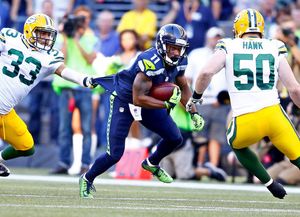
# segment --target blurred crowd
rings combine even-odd
[[[299,82],[300,82],[300,0],[254,0],[250,1],[242,0],[117,0],[113,1],[99,0],[67,0],[63,1],[53,0],[1,0],[0,5],[0,28],[11,27],[23,33],[23,25],[26,18],[34,13],[43,13],[53,18],[60,33],[55,46],[65,54],[65,64],[74,70],[87,72],[95,77],[113,74],[130,65],[132,61],[140,52],[153,46],[156,33],[160,26],[170,23],[177,23],[186,29],[190,44],[188,52],[189,64],[185,72],[192,89],[198,73],[208,57],[211,55],[218,40],[224,37],[232,37],[232,27],[233,19],[240,10],[247,8],[253,8],[259,10],[265,19],[265,37],[282,40],[286,45],[289,51],[288,60]],[[84,173],[92,162],[98,148],[106,146],[106,125],[109,108],[109,94],[102,89],[88,90],[54,76],[43,81],[35,87],[29,96],[28,111],[29,117],[27,123],[36,143],[41,145],[45,143],[41,133],[43,117],[46,113],[49,117],[49,129],[47,142],[58,146],[60,150],[58,164],[50,173],[55,174],[66,174],[75,175]],[[224,73],[220,72],[203,95],[204,103],[197,108],[206,121],[206,126],[201,133],[194,133],[186,122],[184,108],[176,108],[171,114],[185,136],[185,143],[163,161],[164,168],[177,179],[200,179],[204,176],[221,181],[226,181],[227,174],[233,177],[240,175],[247,177],[246,182],[255,182],[256,180],[248,174],[239,166],[226,141],[227,122],[230,117],[230,101],[228,97]],[[262,162],[270,168],[272,175],[285,184],[300,184],[300,174],[266,139],[255,146]],[[155,147],[155,143],[158,139],[157,135],[153,135],[136,122],[131,127],[128,145],[134,143],[151,148]],[[299,121],[300,110],[291,103],[285,87],[279,84],[282,106],[300,131]],[[102,9],[98,6],[118,3],[130,5],[130,9],[124,9],[122,16],[116,16],[120,9]],[[168,7],[163,16],[159,16],[157,11],[160,6]],[[185,169],[179,166],[184,160],[188,165]],[[288,175],[281,172],[291,169]]]

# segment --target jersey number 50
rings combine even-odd
[[[247,76],[247,83],[243,83],[240,81],[235,81],[234,83],[235,87],[239,90],[250,90],[254,85],[254,74],[256,78],[256,84],[259,89],[264,90],[268,90],[273,88],[274,84],[274,65],[275,59],[273,55],[271,54],[259,54],[255,59],[255,60],[253,58],[253,54],[234,54],[233,58],[234,74],[237,78],[238,77],[245,75]],[[242,60],[245,61],[255,61],[256,71],[254,73],[251,69],[247,68],[242,68],[240,67],[240,63]],[[269,71],[270,69],[268,82],[264,83],[263,78],[263,72],[264,74],[263,65],[263,61],[267,61],[269,64]]]

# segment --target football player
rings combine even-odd
[[[180,132],[175,123],[169,115],[168,110],[172,109],[176,104],[180,102],[185,105],[192,94],[186,80],[184,74],[187,64],[186,49],[188,45],[186,32],[181,26],[174,24],[169,24],[162,27],[157,34],[156,41],[156,47],[153,47],[141,53],[130,67],[122,71],[111,77],[97,78],[96,82],[105,88],[112,92],[110,99],[110,110],[107,128],[107,149],[106,153],[98,157],[88,172],[84,174],[80,177],[80,197],[85,198],[92,198],[91,190],[93,189],[93,182],[96,177],[118,162],[122,156],[124,151],[125,141],[130,127],[133,121],[137,120],[147,128],[161,136],[162,138],[157,146],[157,150],[142,162],[142,167],[149,171],[161,181],[165,183],[169,183],[173,181],[172,177],[164,170],[158,166],[162,158],[171,153],[182,141],[182,137]],[[174,88],[172,97],[167,101],[162,101],[149,96],[149,91],[152,86],[165,82],[170,82],[178,84],[179,88]],[[204,124],[204,120],[197,112],[194,106],[191,111],[191,117],[197,130],[202,130]]]
[[[197,79],[195,90],[187,105],[186,109],[190,111],[190,106],[200,101],[203,93],[207,87],[213,75],[223,68],[226,70],[226,75],[233,115],[232,120],[227,131],[227,139],[229,144],[232,148],[241,164],[259,179],[275,197],[282,199],[287,194],[282,185],[276,182],[272,179],[256,156],[249,148],[249,146],[256,143],[265,137],[269,138],[276,148],[286,155],[294,165],[300,168],[300,144],[299,137],[294,127],[285,112],[280,105],[278,91],[276,87],[279,78],[286,88],[287,88],[291,98],[298,107],[300,107],[300,86],[297,82],[291,69],[285,57],[287,50],[283,42],[276,40],[264,39],[264,18],[257,10],[251,9],[244,9],[236,17],[234,21],[233,28],[235,38],[231,39],[227,38],[220,40],[216,46],[216,50],[201,72]]]
[[[16,113],[14,108],[29,92],[37,83],[47,76],[54,73],[68,80],[79,84],[85,87],[93,88],[95,85],[92,78],[86,75],[78,73],[70,69],[65,67],[63,54],[59,51],[53,48],[57,34],[53,21],[50,17],[44,14],[34,14],[27,19],[24,25],[24,30],[23,34],[11,28],[3,28],[0,33],[0,125],[0,138],[11,145],[0,152],[0,176],[8,176],[10,173],[9,169],[3,164],[3,161],[23,156],[29,156],[34,154],[34,142],[32,136],[28,130],[26,125],[20,117]]]

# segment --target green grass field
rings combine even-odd
[[[272,216],[300,216],[300,199],[299,188],[288,188],[286,192],[297,190],[291,193],[283,200],[275,199],[261,186],[251,189],[253,186],[241,185],[245,190],[235,190],[235,184],[213,185],[194,182],[176,182],[172,184],[162,184],[153,181],[133,182],[122,180],[104,179],[104,181],[97,179],[95,183],[97,191],[94,195],[95,199],[91,200],[83,199],[79,198],[78,186],[77,182],[78,178],[63,176],[47,176],[42,173],[32,171],[32,175],[12,175],[9,177],[0,179],[0,217],[96,217],[125,217],[129,216],[136,217],[151,217],[156,216],[161,217],[193,217],[206,216],[210,217],[215,216],[219,217]],[[241,186],[237,184],[236,187]]]

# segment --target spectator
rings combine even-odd
[[[58,100],[57,96],[53,90],[51,84],[54,76],[48,76],[38,84],[36,86],[29,95],[30,105],[29,114],[29,118],[28,127],[32,134],[34,140],[36,144],[40,144],[44,142],[40,138],[42,127],[42,116],[44,112],[48,112],[49,116],[50,130],[49,134],[50,143],[55,144],[57,143],[58,131],[59,120],[58,113]],[[50,0],[44,0],[42,4],[42,10],[41,12],[47,15],[53,19],[53,2]]]
[[[73,6],[70,0],[63,1],[59,0],[45,0],[47,1],[41,0],[35,0],[34,5],[34,9],[36,13],[39,13],[42,9],[43,6],[41,6],[47,2],[48,5],[51,1],[53,5],[53,16],[54,22],[58,25],[66,14],[70,14],[72,12]]]
[[[139,45],[139,38],[137,33],[133,30],[123,30],[119,36],[119,43],[121,47],[120,51],[110,58],[106,57],[100,53],[93,63],[94,68],[97,72],[101,76],[114,74],[123,69],[130,66],[135,59],[138,54],[140,50]],[[106,125],[108,117],[109,111],[109,96],[110,96],[109,92],[105,92],[101,94],[101,102],[99,112],[102,116],[101,120],[101,139],[102,145],[106,145],[106,132],[107,128]],[[139,125],[135,122],[132,128],[131,132],[131,136],[135,137],[139,137]]]
[[[97,29],[96,34],[98,38],[98,41],[95,47],[95,51],[102,54],[100,56],[106,57],[110,57],[115,54],[120,50],[119,35],[114,29],[114,16],[112,12],[107,10],[104,10],[98,14],[96,22]],[[94,107],[92,108],[96,109],[95,116],[95,125],[98,138],[98,145],[102,145],[106,144],[106,124],[105,120],[107,116],[109,109],[107,101],[108,94],[101,91],[103,93],[98,101],[98,105],[96,108],[96,102],[95,97],[93,97]],[[111,60],[108,58],[102,60],[95,68],[96,71],[101,71],[101,74],[104,74],[103,70],[106,70],[106,64],[108,59]],[[92,95],[95,96],[97,95]]]
[[[59,93],[59,113],[60,121],[58,142],[60,149],[60,160],[57,166],[49,173],[54,174],[67,174],[71,161],[70,156],[71,158],[72,136],[73,135],[72,128],[72,115],[76,106],[80,112],[80,124],[83,137],[83,141],[79,139],[77,140],[78,144],[72,144],[76,147],[83,147],[81,162],[82,161],[81,169],[80,173],[86,171],[89,167],[91,160],[90,151],[91,147],[92,115],[92,94],[90,90],[83,89],[68,82],[64,82],[56,76],[53,82],[54,89]],[[91,64],[95,56],[95,53],[93,49],[97,41],[96,37],[92,31],[88,26],[91,15],[91,11],[87,7],[81,6],[75,9],[74,14],[77,18],[78,25],[74,33],[68,28],[65,29],[62,35],[63,41],[61,49],[65,54],[65,63],[70,67],[89,74],[94,74]],[[84,17],[84,20],[80,17]]]
[[[199,152],[198,158],[198,162],[199,166],[203,166],[206,160],[206,154],[208,151],[209,161],[213,166],[218,167],[220,162],[220,158],[221,150],[222,145],[226,144],[226,118],[228,113],[230,109],[229,102],[218,102],[218,95],[222,90],[227,90],[226,81],[224,70],[221,72],[215,75],[207,90],[203,93],[203,105],[197,105],[198,111],[202,114],[206,122],[206,124],[203,131],[198,133],[195,137],[204,137],[208,141],[208,145],[200,147]],[[224,36],[224,32],[220,28],[216,27],[212,27],[207,31],[206,36],[206,43],[205,47],[196,49],[191,52],[188,57],[189,63],[186,70],[186,75],[192,84],[193,89],[195,88],[196,80],[197,76],[209,57],[213,54],[214,48],[218,40]],[[206,163],[206,167],[210,165],[209,163]]]
[[[175,23],[180,25],[184,27],[187,32],[188,37],[190,46],[189,45],[188,52],[189,52],[196,48],[203,47],[205,44],[205,36],[206,32],[209,28],[217,25],[212,13],[211,9],[205,6],[198,0],[184,0],[181,4],[177,0],[173,0],[171,8],[169,13],[162,19],[161,25],[164,25],[168,23]]]
[[[234,5],[233,6],[232,0],[211,0],[210,4],[212,9],[212,13],[213,13],[215,19],[219,21],[224,21],[228,20],[232,17],[233,13],[233,9]]]
[[[11,27],[12,23],[11,25],[10,12],[11,6],[7,0],[2,0],[4,1],[0,1],[0,6],[1,10],[0,17],[0,29],[4,28],[4,27],[8,28]]]
[[[88,0],[68,0],[69,3],[68,4],[67,12],[71,13],[73,10],[80,6],[87,6],[88,4]]]
[[[234,8],[234,15],[239,14],[237,13],[244,9],[249,8],[255,9],[259,9],[260,2],[263,0],[250,0],[252,1],[246,0],[237,0],[235,5]]]
[[[33,5],[32,0],[13,0],[12,2],[10,14],[10,17],[13,23],[13,24],[18,31],[22,31],[23,29],[24,23],[27,17],[32,15],[33,13]]]
[[[260,10],[262,14],[265,18],[265,37],[269,37],[268,33],[270,28],[276,21],[276,0],[265,0],[260,2]]]
[[[134,9],[127,12],[123,15],[118,26],[117,31],[120,32],[126,29],[133,29],[139,34],[140,40],[140,46],[142,50],[148,49],[152,44],[152,41],[156,33],[157,18],[155,13],[149,9],[148,10],[148,6],[149,0],[132,0],[132,1],[134,5]]]
[[[279,27],[277,30],[276,38],[284,42],[287,46],[287,47],[289,54],[289,58],[288,56],[289,61],[297,80],[300,81],[300,72],[299,68],[300,64],[300,48],[299,50],[300,42],[299,37],[295,34],[297,30],[297,27],[295,21],[291,18],[293,17],[290,17],[284,21],[280,23]]]
[[[270,167],[269,167],[267,171],[269,172],[270,176],[274,178],[275,180],[276,181],[284,185],[295,185],[300,184],[300,172],[298,167],[291,163],[286,159],[282,161],[277,163],[276,163]]]
[[[174,178],[185,180],[190,180],[195,179],[200,180],[204,176],[206,176],[219,181],[226,181],[226,173],[221,169],[212,166],[208,167],[200,167],[194,166],[193,160],[196,156],[194,146],[197,146],[192,138],[193,126],[189,113],[185,111],[182,105],[177,105],[170,113],[173,119],[180,130],[183,140],[182,144],[177,147],[171,154],[167,156],[161,161],[160,165]]]
[[[103,55],[108,57],[114,55],[120,48],[119,40],[119,36],[117,32],[113,29],[114,25],[114,16],[112,12],[106,10],[101,12],[100,12],[97,18],[96,24],[98,28],[96,32],[99,39],[95,49],[98,52],[102,53]]]

